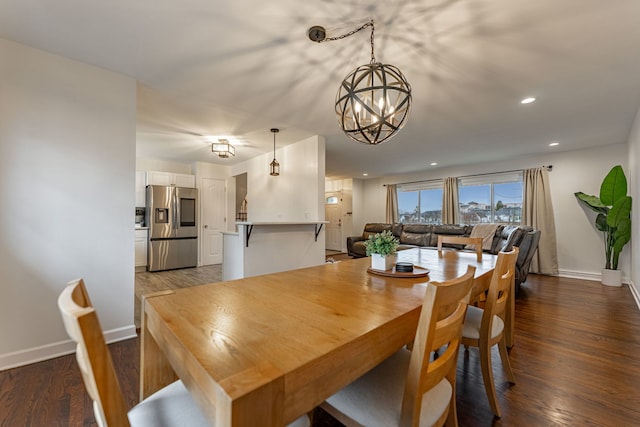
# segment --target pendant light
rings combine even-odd
[[[386,141],[393,136],[405,125],[411,105],[411,89],[410,85],[402,73],[397,67],[376,61],[374,53],[374,21],[371,20],[360,27],[348,33],[334,37],[326,37],[326,31],[323,27],[317,26],[311,27],[308,31],[308,36],[312,41],[321,42],[339,40],[350,36],[366,28],[371,27],[370,43],[371,47],[371,58],[370,63],[358,67],[346,76],[340,86],[336,97],[335,110],[340,127],[347,136],[356,141],[372,145],[376,145]]]
[[[273,176],[279,176],[280,172],[280,166],[278,162],[275,157],[275,153],[276,135],[279,131],[280,130],[276,128],[272,128],[271,131],[273,134],[273,148],[274,156],[272,161],[270,164],[270,175]]]

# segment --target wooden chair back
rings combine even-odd
[[[455,387],[457,359],[463,324],[475,273],[475,267],[468,266],[467,273],[455,279],[443,282],[431,282],[427,284],[426,293],[414,342],[402,404],[401,425],[418,425],[422,402],[422,395],[446,378],[453,387],[453,395],[448,410],[442,416],[439,421],[440,426],[450,416],[456,417],[455,412]],[[440,351],[438,358],[432,361],[431,356],[436,350]]]
[[[127,409],[110,353],[106,344],[96,312],[92,305],[82,278],[74,281],[69,282],[58,298],[58,306],[61,313],[66,331],[72,340],[77,343],[76,354],[77,361],[82,374],[85,386],[93,402],[95,416],[99,426],[103,427],[112,426],[130,426],[127,415]]]
[[[450,235],[438,235],[437,249],[440,254],[442,252],[443,244],[455,244],[474,245],[474,249],[476,253],[478,262],[482,261],[482,255],[483,251],[482,247],[483,239],[482,237],[469,237]]]
[[[505,313],[508,308],[509,294],[512,291],[515,279],[516,262],[518,257],[519,251],[519,247],[513,247],[510,252],[499,252],[494,271],[486,298],[480,331],[481,339],[487,339],[491,333],[494,316],[498,316],[505,321]]]

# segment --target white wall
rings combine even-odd
[[[574,192],[581,191],[590,194],[598,194],[601,181],[613,165],[621,164],[628,173],[628,144],[615,144],[590,149],[564,152],[551,152],[547,155],[524,157],[506,162],[499,162],[470,165],[442,169],[416,174],[389,177],[366,181],[364,186],[366,222],[384,222],[385,216],[386,190],[382,184],[432,179],[530,168],[545,165],[553,165],[553,171],[549,173],[556,227],[559,269],[561,275],[600,280],[600,271],[604,264],[602,235],[594,227],[591,212],[587,212],[575,199]],[[630,247],[626,247],[621,256],[620,263],[624,278],[628,280],[630,273]],[[354,231],[361,232],[363,225],[359,229],[354,223]]]
[[[637,207],[640,200],[640,109],[636,116],[633,128],[629,138],[629,173],[627,174],[629,182],[629,194],[633,197],[632,216],[632,231],[631,252],[631,261],[630,286],[639,307],[640,305],[640,209]]]
[[[262,155],[231,167],[231,176],[247,173],[247,216],[249,222],[277,222],[281,223],[315,221],[324,221],[325,143],[323,137],[315,136],[276,150],[276,157],[280,165],[280,176],[269,176],[269,164],[272,159],[270,154]],[[223,278],[228,279],[270,273],[320,264],[324,263],[325,247],[325,232],[323,227],[316,240],[313,224],[300,225],[290,224],[273,225],[254,225],[248,248],[244,244],[245,227],[241,227],[238,234],[224,234],[224,251]]]
[[[84,278],[108,338],[119,339],[134,335],[134,247],[136,82],[132,79],[5,40],[0,39],[0,190],[2,201],[0,216],[0,370],[54,356],[74,349],[64,330],[57,306],[57,297],[68,281],[80,277]]]
[[[361,179],[357,179],[353,178],[353,191],[352,196],[353,216],[352,231],[354,236],[361,234],[367,222],[373,222],[373,220],[369,221],[367,220],[368,216],[368,212],[365,203],[365,181]]]
[[[325,142],[323,137],[315,136],[276,150],[276,158],[280,164],[280,176],[269,176],[269,165],[272,159],[271,154],[261,155],[231,167],[231,176],[247,172],[247,200],[248,220],[253,222],[262,221],[312,221],[324,219]]]

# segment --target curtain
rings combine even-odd
[[[442,224],[459,224],[459,211],[458,192],[457,177],[449,177],[444,180],[443,191],[442,214]]]
[[[524,193],[523,208],[523,224],[531,226],[541,231],[540,241],[537,252],[531,262],[530,271],[534,273],[553,275],[558,275],[557,248],[556,243],[555,224],[547,169],[543,167],[538,168],[523,170]]]
[[[397,186],[394,184],[388,184],[387,187],[386,210],[386,223],[392,224],[398,222],[398,211],[397,190]]]

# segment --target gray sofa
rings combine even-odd
[[[417,247],[437,247],[438,235],[448,235],[469,236],[474,225],[449,225],[409,224],[367,223],[361,236],[347,237],[347,247],[349,255],[357,258],[366,256],[365,242],[369,236],[389,229],[400,240],[398,251]],[[516,277],[515,282],[516,294],[519,294],[520,286],[526,279],[533,256],[537,248],[540,237],[540,231],[528,226],[508,226],[498,225],[490,249],[485,252],[496,254],[502,250],[510,250],[513,245],[519,247],[520,251],[516,265]],[[451,245],[446,246],[462,249],[464,245]]]

